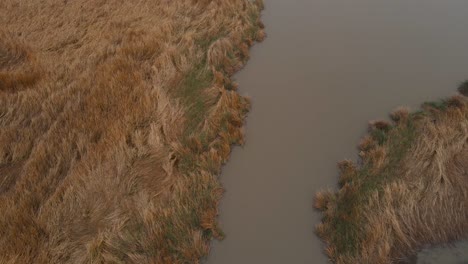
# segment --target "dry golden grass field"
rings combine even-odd
[[[404,109],[397,110],[391,116],[395,124],[382,121],[371,122],[370,135],[364,138],[360,144],[360,163],[356,164],[349,161],[338,163],[341,171],[339,192],[327,191],[319,192],[316,197],[315,207],[323,211],[323,220],[317,227],[317,231],[327,244],[326,252],[334,263],[364,264],[397,263],[405,258],[414,254],[424,245],[441,244],[468,237],[468,98],[459,95],[443,101],[434,103],[425,103],[420,112],[410,113]]]
[[[92,0],[0,0],[0,263],[196,263],[209,252],[209,239],[223,236],[216,223],[218,201],[223,192],[217,178],[221,166],[229,156],[231,144],[242,143],[242,124],[250,103],[236,92],[236,84],[229,78],[248,60],[249,46],[265,37],[259,17],[262,6],[261,0]]]

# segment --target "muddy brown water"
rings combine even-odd
[[[319,189],[336,186],[338,174],[335,162],[347,158],[357,159],[356,145],[365,132],[369,120],[383,118],[397,106],[404,105],[416,108],[422,102],[448,96],[454,93],[457,84],[468,77],[468,38],[467,27],[468,1],[458,0],[291,0],[266,0],[263,20],[267,27],[268,39],[253,47],[251,59],[245,68],[235,78],[240,84],[240,92],[252,98],[253,106],[246,123],[246,146],[235,148],[221,175],[221,182],[227,190],[220,204],[220,223],[226,234],[225,241],[213,241],[211,253],[205,262],[209,264],[244,264],[327,263],[322,243],[314,234],[314,227],[321,217],[312,207],[313,195]],[[468,263],[466,259],[459,262],[451,262],[448,258],[439,263],[449,264]],[[434,256],[440,254],[433,250]]]
[[[468,264],[468,241],[462,241],[449,245],[441,246],[430,248],[426,248],[421,251],[413,263],[422,264]]]

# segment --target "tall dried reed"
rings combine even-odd
[[[264,37],[259,16],[263,4],[259,1],[243,0],[213,1],[177,0],[131,1],[111,0],[41,1],[1,0],[0,6],[0,159],[0,263],[196,263],[208,253],[210,239],[223,236],[216,223],[218,201],[223,191],[217,179],[221,164],[227,160],[232,143],[242,143],[242,123],[249,106],[248,100],[235,92],[230,76],[246,62],[250,45]]]
[[[381,121],[371,123],[370,134],[359,144],[361,161],[358,165],[348,161],[341,162],[339,166],[341,171],[339,192],[326,191],[316,194],[315,207],[323,212],[323,220],[317,227],[317,232],[327,245],[326,253],[334,263],[396,263],[417,252],[422,246],[445,243],[468,237],[468,98],[459,95],[441,102],[423,104],[423,111],[411,113],[402,107],[391,114],[394,124]]]

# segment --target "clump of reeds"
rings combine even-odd
[[[459,85],[458,90],[460,93],[461,94],[465,96],[468,96],[468,81],[465,81],[463,82]]]
[[[230,76],[247,62],[250,45],[266,37],[260,19],[262,1],[241,0],[225,1],[203,0],[157,1],[34,1],[9,0],[0,2],[0,19],[5,33],[0,33],[0,263],[196,263],[209,252],[209,240],[224,236],[217,223],[217,206],[223,190],[216,178],[221,166],[228,158],[232,144],[241,144],[243,140],[242,125],[250,104],[248,99],[238,95]]]
[[[323,220],[317,227],[317,232],[327,245],[326,253],[334,263],[396,263],[418,251],[423,245],[440,244],[468,237],[468,100],[461,96],[455,96],[444,101],[424,104],[423,111],[412,113],[401,107],[391,114],[393,124],[381,121],[371,122],[369,135],[365,137],[359,145],[361,160],[359,165],[348,161],[339,162],[341,189],[336,192],[319,192],[316,196],[315,207],[323,212]]]

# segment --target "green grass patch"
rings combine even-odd
[[[193,68],[185,77],[178,88],[177,95],[185,106],[187,106],[187,118],[188,122],[187,127],[187,133],[191,134],[205,117],[209,106],[206,103],[205,94],[204,96],[203,90],[209,87],[213,82],[214,77],[212,71],[206,66],[206,61],[202,61]]]
[[[444,109],[445,111],[448,106],[447,101],[443,100],[439,100],[441,101],[426,102],[422,104],[423,108],[428,107],[443,111]]]
[[[330,228],[331,242],[342,255],[348,254],[353,256],[357,254],[357,250],[362,247],[358,246],[366,236],[362,231],[361,227],[365,226],[365,221],[361,216],[363,206],[368,203],[368,199],[373,193],[383,191],[383,187],[393,180],[397,179],[400,162],[405,156],[411,145],[415,140],[416,134],[414,125],[410,117],[407,126],[397,126],[386,132],[382,130],[376,130],[371,133],[372,137],[381,145],[387,145],[387,154],[385,164],[379,169],[375,171],[373,161],[364,161],[360,169],[352,179],[347,184],[346,191],[342,191],[338,197],[336,202],[337,206],[335,213],[332,217],[323,221],[331,224]]]

